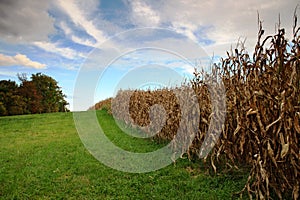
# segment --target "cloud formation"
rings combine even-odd
[[[140,25],[148,27],[153,26],[158,26],[160,22],[160,18],[158,14],[148,5],[143,1],[137,0],[133,0],[135,1],[130,1],[132,9],[131,18],[132,18],[132,22],[137,25]]]
[[[27,56],[22,54],[18,54],[14,56],[9,56],[1,54],[0,55],[0,66],[23,66],[31,68],[39,69],[43,69],[47,66],[46,65],[35,61],[30,60]]]
[[[86,32],[88,34],[92,37],[98,42],[96,43],[100,43],[106,40],[105,33],[96,27],[91,19],[88,19],[84,12],[81,10],[76,1],[72,0],[69,1],[58,1],[58,4],[63,11],[68,15],[74,24],[83,28]]]
[[[278,21],[279,13],[281,18],[281,25],[286,28],[287,36],[291,34],[293,13],[298,0],[273,1],[265,0],[238,1],[232,0],[221,1],[217,0],[143,0],[119,0],[112,3],[96,0],[89,0],[83,1],[77,0],[59,1],[61,0],[47,1],[15,0],[0,0],[0,40],[10,45],[25,43],[43,50],[60,58],[66,58],[70,60],[81,59],[94,47],[104,48],[99,45],[108,40],[112,41],[114,35],[132,28],[153,27],[167,28],[185,36],[206,49],[209,55],[223,56],[231,46],[236,44],[239,38],[243,39],[247,38],[246,45],[247,49],[253,49],[257,38],[257,12],[259,12],[266,34],[273,34],[275,30],[275,25]],[[126,47],[128,42],[142,43],[136,34],[131,41],[120,40],[111,42],[110,48],[117,48]],[[169,40],[175,39],[167,37],[165,41],[158,37],[151,40],[152,44],[162,43],[168,47]],[[187,49],[185,44],[177,43],[175,45]],[[26,50],[26,55],[31,56]],[[4,49],[2,53],[7,54]]]
[[[204,47],[209,49],[210,53],[214,52],[218,54],[225,54],[232,44],[236,44],[239,38],[247,38],[246,45],[250,49],[254,48],[257,37],[258,28],[257,23],[257,13],[259,12],[260,18],[263,22],[263,26],[266,34],[274,34],[276,24],[280,15],[281,26],[286,28],[287,36],[291,37],[293,18],[293,13],[295,8],[300,1],[290,0],[281,1],[277,0],[272,1],[266,0],[239,1],[231,0],[222,1],[216,0],[164,0],[150,1],[152,0],[144,0],[142,4],[140,1],[132,1],[138,3],[131,3],[132,9],[131,15],[136,16],[131,18],[133,24],[151,26],[151,19],[155,19],[156,25],[162,27],[170,28],[177,32],[182,34],[192,40],[197,42]],[[211,41],[207,45],[206,41]],[[148,9],[140,9],[144,7]],[[150,8],[151,10],[147,12]]]
[[[34,42],[34,46],[35,45],[40,48],[47,52],[59,54],[61,56],[65,58],[72,59],[77,58],[75,57],[83,56],[83,55],[76,51],[70,48],[66,47],[60,47],[59,44],[55,43],[45,42]]]
[[[22,42],[27,43],[27,42],[43,40],[48,40],[48,36],[55,31],[53,25],[54,19],[49,15],[48,10],[49,5],[48,1],[42,1],[20,0],[0,0],[0,38],[7,41],[14,42]]]

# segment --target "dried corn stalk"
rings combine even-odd
[[[212,106],[216,98],[211,98],[211,92],[217,94],[214,90],[209,90],[205,73],[194,71],[195,78],[191,81],[191,85],[185,83],[176,88],[165,88],[153,91],[129,90],[119,91],[116,97],[112,101],[113,115],[131,126],[135,124],[146,127],[144,131],[150,134],[154,131],[156,140],[173,140],[180,125],[185,130],[191,129],[180,122],[182,115],[180,102],[175,93],[182,93],[187,92],[186,88],[192,88],[197,97],[199,106],[199,118],[190,118],[198,129],[192,137],[188,130],[186,135],[180,135],[185,138],[194,138],[187,152],[190,159],[196,158],[203,153],[201,147],[208,131],[214,124],[214,120],[226,115],[226,120],[223,126],[212,127],[216,130],[220,130],[222,135],[219,139],[211,137],[207,145],[217,143],[211,153],[205,156],[204,160],[209,160],[214,171],[216,171],[218,166],[251,166],[250,175],[243,191],[247,191],[250,198],[269,199],[275,194],[280,199],[287,197],[299,199],[300,159],[299,139],[300,135],[300,42],[299,29],[296,25],[297,19],[295,14],[294,37],[290,44],[285,38],[285,30],[280,28],[275,36],[268,36],[262,41],[264,31],[260,22],[258,39],[252,59],[240,42],[240,47],[229,53],[227,58],[221,60],[220,66],[214,65],[215,77],[221,77],[226,91],[226,113],[219,112],[221,108]],[[162,117],[151,121],[150,108],[156,104],[161,105],[165,111],[165,115],[154,115]],[[152,129],[158,126],[161,121],[165,123],[160,131]],[[186,153],[182,150],[181,154]]]

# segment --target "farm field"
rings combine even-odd
[[[4,117],[0,117],[0,199],[7,199],[123,199],[230,199],[233,193],[241,190],[245,184],[248,173],[237,171],[233,173],[209,175],[202,163],[193,163],[186,159],[182,159],[163,169],[149,173],[139,174],[124,173],[107,167],[90,155],[81,142],[74,125],[72,113],[53,113],[49,114],[42,114]],[[98,119],[107,136],[117,145],[127,150],[145,152],[159,148],[163,144],[158,144],[150,140],[132,138],[122,132],[116,125],[112,117],[103,110],[97,112]]]

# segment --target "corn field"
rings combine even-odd
[[[180,126],[186,134],[178,137],[185,137],[183,141],[192,140],[186,151],[178,152],[182,156],[185,152],[190,159],[202,158],[210,166],[213,171],[217,172],[219,168],[237,168],[249,165],[250,173],[244,188],[240,194],[248,194],[250,199],[269,199],[275,196],[280,199],[287,198],[299,199],[300,171],[300,150],[299,146],[300,128],[300,44],[299,27],[297,27],[297,16],[294,15],[293,39],[289,42],[285,37],[285,29],[279,27],[277,34],[270,36],[264,36],[264,31],[260,21],[257,43],[252,57],[247,53],[242,43],[236,48],[227,53],[227,57],[221,59],[220,64],[214,64],[212,73],[209,77],[221,77],[226,95],[224,105],[214,102],[217,98],[211,98],[213,93],[218,99],[218,91],[212,90],[208,84],[208,77],[203,71],[199,72],[195,68],[194,79],[175,88],[165,88],[153,91],[131,90],[125,90],[119,91],[116,97],[111,100],[113,115],[122,120],[130,126],[135,124],[144,127],[144,131],[156,136],[153,137],[158,141],[173,140]],[[214,146],[209,154],[203,153],[203,143],[212,121],[224,116],[225,121],[222,126],[212,127],[220,132],[220,137],[208,139]],[[184,102],[178,98],[178,93],[191,99],[195,93],[199,113],[185,105],[186,110],[192,114],[187,116],[184,120],[194,120],[190,123],[182,122],[182,104],[191,102]],[[164,116],[159,109],[152,109],[151,107],[157,104],[164,108]],[[150,113],[154,116],[162,116],[162,119],[154,119]],[[198,129],[191,131],[191,125]],[[162,127],[159,131],[154,127]],[[221,108],[226,105],[226,109]]]
[[[99,110],[103,109],[107,110],[111,115],[111,102],[112,98],[108,98],[106,99],[101,101],[97,103],[93,106],[88,109],[89,110]]]

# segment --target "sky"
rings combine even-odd
[[[225,56],[227,51],[236,46],[238,40],[245,41],[246,49],[251,53],[255,46],[258,29],[257,17],[259,13],[266,35],[274,34],[280,17],[280,26],[286,28],[286,37],[291,38],[294,10],[300,1],[294,0],[253,0],[249,1],[217,0],[98,0],[64,0],[43,1],[21,0],[0,0],[0,80],[17,80],[17,73],[34,74],[40,72],[54,78],[67,96],[66,100],[70,103],[70,110],[85,110],[92,104],[115,94],[119,88],[138,88],[157,87],[180,84],[181,78],[190,78],[195,66],[209,67],[212,59],[217,62],[220,57]],[[74,106],[73,103],[76,98],[81,99],[80,106]],[[87,97],[93,99],[84,102]],[[179,76],[173,75],[175,71]]]

